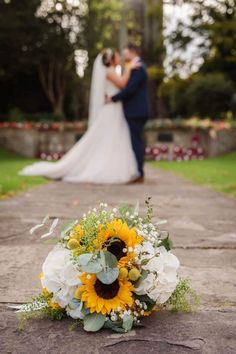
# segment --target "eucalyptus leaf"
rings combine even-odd
[[[52,232],[57,226],[59,222],[59,218],[55,218],[57,219],[54,219],[52,223],[50,228],[50,232]]]
[[[135,206],[134,207],[133,213],[139,213],[139,208],[140,206],[139,201],[137,201]]]
[[[44,226],[44,223],[43,223],[36,225],[30,229],[30,233],[31,235],[38,229]]]
[[[63,238],[68,234],[68,233],[78,222],[78,220],[75,221],[66,223],[63,228],[60,235],[62,239]]]
[[[69,305],[71,309],[75,309],[79,307],[80,305],[81,307],[81,301],[77,299],[73,298],[70,302]]]
[[[115,332],[120,333],[124,333],[127,331],[123,328],[122,327],[122,323],[124,322],[120,321],[114,322],[110,320],[106,320],[104,324],[104,328],[110,329],[114,331]]]
[[[117,260],[116,258],[112,253],[108,251],[104,251],[105,261],[106,266],[110,268],[115,268],[117,265]]]
[[[86,265],[82,266],[84,272],[91,273],[95,273],[93,274],[100,273],[103,269],[103,268],[102,264],[101,264],[99,259],[95,260],[93,260],[89,261]]]
[[[81,255],[77,257],[77,261],[80,266],[84,266],[88,264],[91,259],[92,259],[93,255],[92,253],[84,253],[86,254],[81,254]]]
[[[107,269],[100,271],[102,272],[97,273],[97,278],[104,284],[111,284],[118,278],[119,272],[118,268],[107,268]]]
[[[148,274],[149,274],[147,270],[142,270],[141,276],[140,277],[134,284],[134,285],[136,288],[139,287],[140,283],[147,278]]]
[[[134,319],[132,315],[125,315],[123,318],[123,324],[122,326],[126,332],[130,331],[132,328]]]
[[[96,313],[92,313],[94,314],[89,314],[85,316],[83,321],[84,325],[84,330],[90,332],[96,332],[100,330],[104,325],[106,317],[104,315]]]
[[[100,254],[101,265],[102,263],[103,268],[105,268],[106,264],[106,262],[105,255],[103,251],[100,251],[99,256]]]

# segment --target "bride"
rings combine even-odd
[[[121,103],[109,103],[105,104],[105,95],[112,96],[118,92],[121,88],[125,87],[130,77],[131,71],[136,68],[139,64],[131,64],[122,76],[116,74],[116,68],[120,63],[120,57],[118,53],[111,49],[104,49],[97,57],[94,63],[91,88],[89,114],[89,128],[82,138],[64,156],[59,162],[39,162],[24,168],[20,173],[21,175],[34,176],[42,176],[54,179],[60,179],[70,182],[84,182],[104,184],[117,184],[126,183],[138,177],[137,163],[132,148],[129,130],[123,111]]]

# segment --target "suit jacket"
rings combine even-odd
[[[142,62],[140,67],[136,69],[132,70],[130,78],[128,82],[127,86],[118,93],[112,97],[112,101],[114,102],[118,101],[122,101],[124,110],[124,113],[127,120],[141,120],[145,121],[149,118],[150,114],[149,102],[148,97],[148,90],[147,83],[148,79],[145,65]]]

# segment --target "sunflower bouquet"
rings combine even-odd
[[[82,219],[63,226],[60,231],[57,243],[44,262],[40,279],[42,286],[42,293],[30,302],[19,307],[18,312],[24,317],[44,316],[54,319],[61,319],[67,316],[71,317],[87,331],[95,332],[103,328],[108,328],[118,332],[127,332],[135,326],[140,325],[141,318],[161,309],[183,310],[190,311],[196,298],[186,279],[182,280],[178,277],[179,261],[171,251],[171,242],[168,235],[159,229],[161,222],[152,224],[152,207],[147,200],[147,213],[144,217],[139,215],[138,206],[133,208],[125,205],[118,208],[110,208],[104,203],[84,214]],[[54,220],[47,233],[40,237],[50,237],[58,225],[58,220]],[[46,218],[43,223],[33,228],[31,232],[47,225],[48,221]]]

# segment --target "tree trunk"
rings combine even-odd
[[[63,107],[65,96],[65,78],[63,70],[63,66],[62,63],[58,62],[54,59],[50,59],[48,63],[39,63],[38,68],[39,78],[42,85],[43,90],[51,105],[54,114],[62,115],[64,114]]]

